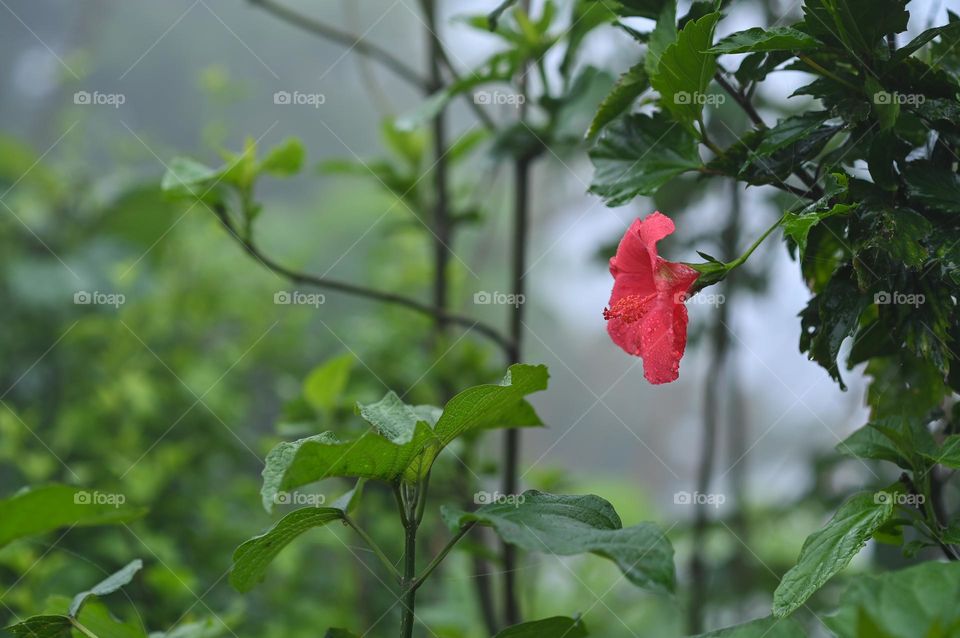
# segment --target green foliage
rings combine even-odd
[[[905,569],[876,575],[865,575],[852,582],[841,597],[838,613],[823,619],[828,627],[840,638],[860,638],[868,636],[879,636],[893,638],[929,638],[955,636],[960,629],[960,608],[956,604],[956,593],[960,587],[960,566],[956,563],[940,563],[931,561]],[[883,634],[871,633],[871,628],[880,628]]]
[[[791,618],[779,618],[769,617],[752,621],[739,625],[718,630],[698,635],[696,638],[806,638],[807,635],[800,624]]]
[[[578,619],[562,617],[554,617],[546,619],[528,622],[506,628],[496,634],[493,638],[539,638],[545,636],[562,636],[566,638],[584,638],[589,635],[583,623]]]
[[[717,54],[751,53],[777,51],[796,51],[810,49],[816,49],[819,45],[818,41],[799,30],[789,27],[774,27],[766,30],[759,27],[755,27],[732,34],[716,44],[708,51]]]
[[[359,407],[359,413],[373,428],[354,440],[341,440],[330,431],[291,443],[282,443],[273,449],[267,457],[262,492],[264,507],[270,511],[279,492],[331,477],[359,477],[391,482],[398,480],[415,482],[426,476],[438,454],[455,439],[470,432],[490,428],[539,426],[541,422],[524,396],[545,389],[548,375],[545,367],[519,364],[511,366],[501,383],[472,387],[454,396],[442,410],[431,406],[408,406],[392,391],[377,403]]]
[[[504,541],[528,551],[554,554],[564,556],[590,552],[614,561],[629,581],[637,586],[659,592],[668,593],[674,591],[675,581],[672,546],[661,529],[649,522],[623,529],[619,516],[608,502],[597,496],[576,496],[554,495],[536,491],[527,491],[519,497],[500,503],[486,504],[472,513],[449,508],[443,509],[443,517],[453,529],[472,521],[491,526]]]
[[[0,501],[0,547],[17,539],[52,531],[62,527],[107,525],[128,522],[142,517],[147,509],[126,504],[125,499],[98,499],[99,492],[62,485],[50,485],[21,491],[12,497]]]
[[[894,505],[890,498],[880,498],[872,493],[862,493],[854,496],[844,503],[824,528],[809,536],[805,541],[796,565],[784,575],[774,594],[773,613],[779,617],[786,616],[804,604],[823,584],[846,566],[868,541],[893,515]]]
[[[100,638],[146,638],[145,632],[136,625],[126,623],[116,620],[98,598],[111,594],[130,583],[136,573],[142,569],[143,563],[138,558],[84,592],[78,594],[73,598],[66,615],[50,615],[34,616],[6,629],[17,636],[32,636],[36,638],[71,638],[75,631],[84,636],[96,636]]]
[[[235,550],[233,558],[234,564],[230,576],[230,582],[240,592],[247,592],[262,581],[269,563],[294,539],[310,529],[323,526],[331,522],[344,519],[345,511],[334,507],[310,507],[297,510],[287,515],[267,532],[246,542]]]
[[[715,54],[707,52],[712,44],[714,30],[720,13],[712,13],[689,23],[677,35],[677,40],[665,48],[657,63],[655,71],[650,72],[650,84],[660,93],[661,105],[674,115],[676,121],[692,129],[694,123],[700,121],[704,103],[701,98],[706,95],[706,90],[715,72],[716,66]]]
[[[686,129],[671,122],[661,114],[652,117],[645,115],[632,115],[616,120],[608,126],[590,153],[595,169],[590,191],[603,197],[609,206],[623,205],[638,195],[651,195],[671,179],[686,172],[698,170],[701,164],[695,140]]]

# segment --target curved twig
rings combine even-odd
[[[387,50],[356,35],[333,27],[285,6],[274,0],[247,0],[252,4],[265,10],[288,23],[306,30],[316,35],[345,46],[361,54],[376,60],[392,71],[401,78],[423,90],[427,90],[430,85],[429,80]]]
[[[250,239],[242,237],[235,229],[222,206],[214,206],[214,212],[231,236],[253,257],[269,270],[291,282],[332,290],[360,297],[401,306],[416,312],[454,324],[465,326],[482,334],[494,342],[505,352],[513,352],[513,342],[500,333],[496,328],[467,316],[451,312],[400,294],[383,291],[352,283],[293,270],[278,263],[261,251]]]

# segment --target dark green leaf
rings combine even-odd
[[[609,206],[622,205],[638,195],[652,195],[665,183],[675,176],[698,169],[701,164],[695,140],[685,128],[672,121],[661,112],[652,117],[645,115],[631,115],[618,119],[605,130],[590,155],[595,171],[590,191],[603,197]]]
[[[807,638],[801,624],[791,618],[780,618],[769,617],[698,635],[693,638]]]
[[[935,166],[926,162],[912,162],[904,171],[904,178],[906,182],[908,196],[923,205],[943,212],[952,213],[960,212],[960,177],[955,172]]]
[[[622,74],[611,91],[601,103],[589,127],[587,137],[592,138],[605,126],[629,109],[638,96],[644,92],[649,86],[649,81],[642,65],[638,64]]]
[[[675,115],[678,121],[690,127],[700,119],[707,88],[716,70],[715,54],[705,52],[711,46],[715,26],[719,17],[719,13],[711,13],[698,20],[689,22],[677,35],[677,40],[665,49],[657,64],[656,71],[650,74],[651,85],[661,94],[661,104]]]
[[[657,21],[655,26],[648,39],[646,54],[643,63],[647,78],[656,73],[662,55],[667,48],[676,42],[677,38],[676,13],[676,0],[667,0],[656,17]]]
[[[840,638],[882,638],[876,634],[866,633],[867,627],[879,627],[884,631],[883,638],[945,638],[956,636],[960,628],[960,607],[957,603],[957,593],[960,589],[960,564],[929,561],[906,569],[873,575],[863,575],[852,581],[842,596],[838,613],[824,618],[825,624]],[[870,619],[866,628],[863,622],[864,618]]]
[[[896,51],[893,57],[893,61],[900,61],[907,58],[940,35],[956,36],[960,34],[960,22],[954,22],[947,25],[931,28],[924,31],[907,44]]]
[[[379,403],[360,406],[360,414],[375,428],[355,439],[342,441],[329,432],[293,442],[284,442],[274,448],[268,455],[263,473],[264,483],[261,491],[265,508],[271,509],[279,492],[330,477],[354,477],[375,479],[390,482],[400,478],[414,482],[424,476],[441,450],[458,437],[470,431],[489,428],[538,426],[543,424],[524,396],[545,389],[549,375],[545,366],[514,364],[501,382],[473,387],[454,396],[441,411],[434,406],[407,406],[391,391]]]
[[[240,592],[247,592],[264,579],[267,568],[276,556],[292,541],[306,531],[344,518],[344,510],[332,507],[307,507],[292,512],[284,517],[269,530],[263,534],[247,541],[238,547],[233,556],[233,566],[229,577],[231,585]]]
[[[566,638],[586,638],[589,634],[580,620],[566,617],[552,617],[546,619],[528,622],[506,628],[497,633],[493,638],[545,638],[549,637]]]
[[[63,527],[105,525],[127,522],[142,517],[147,509],[132,506],[120,502],[121,495],[102,493],[64,485],[50,485],[20,492],[14,496],[0,501],[0,547],[20,538],[40,534]]]
[[[360,638],[360,636],[356,634],[345,629],[337,628],[332,628],[327,630],[324,638]]]
[[[860,314],[869,302],[861,294],[852,278],[852,273],[848,270],[833,275],[822,292],[813,298],[801,313],[801,327],[800,350],[808,354],[809,358],[820,364],[837,381],[841,388],[845,389],[839,370],[837,359],[842,342],[855,331]]]
[[[442,508],[443,517],[453,529],[471,521],[491,526],[505,542],[516,545],[525,550],[565,556],[590,552],[608,558],[616,563],[628,580],[640,587],[663,592],[672,592],[675,584],[672,546],[662,531],[653,523],[644,523],[624,529],[619,517],[608,502],[597,496],[576,496],[554,495],[532,490],[504,502],[485,505],[471,513],[449,508]]]
[[[797,564],[784,575],[774,594],[773,613],[779,617],[787,616],[805,603],[807,599],[832,577],[844,568],[863,547],[869,539],[893,514],[894,506],[891,499],[877,499],[873,493],[864,492],[854,496],[845,502],[824,528],[810,535],[803,544]]]
[[[709,52],[719,54],[747,53],[777,51],[791,51],[817,48],[820,44],[813,38],[807,34],[790,27],[775,27],[768,29],[756,27],[735,33],[725,38],[709,50]]]
[[[27,638],[71,638],[72,622],[67,616],[47,615],[45,616],[35,616],[15,625],[5,628],[15,636]]]

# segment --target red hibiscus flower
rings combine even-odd
[[[688,318],[685,302],[688,291],[699,275],[698,271],[688,265],[666,261],[658,256],[656,243],[674,231],[675,227],[672,220],[658,212],[633,222],[620,242],[616,254],[610,261],[610,271],[614,278],[614,284],[608,307],[604,311],[609,335],[614,342],[629,354],[643,358],[645,379],[654,384],[668,383],[678,378],[680,361],[685,350]]]

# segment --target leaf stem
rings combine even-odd
[[[344,513],[344,522],[355,531],[361,539],[373,552],[394,578],[399,582],[402,577],[400,573],[390,560],[375,541],[348,515]]]
[[[798,55],[799,59],[822,75],[831,79],[853,90],[858,93],[862,92],[863,89],[841,78],[807,56],[805,55]]]
[[[415,579],[412,585],[413,589],[418,589],[432,572],[436,569],[454,547],[474,526],[476,522],[472,521],[465,525],[454,535],[443,549],[439,552],[425,569],[421,575]]]
[[[781,225],[787,214],[785,213],[781,217],[762,234],[744,253],[734,260],[724,264],[728,271],[740,266],[747,261],[751,255],[763,242],[771,233]]]

